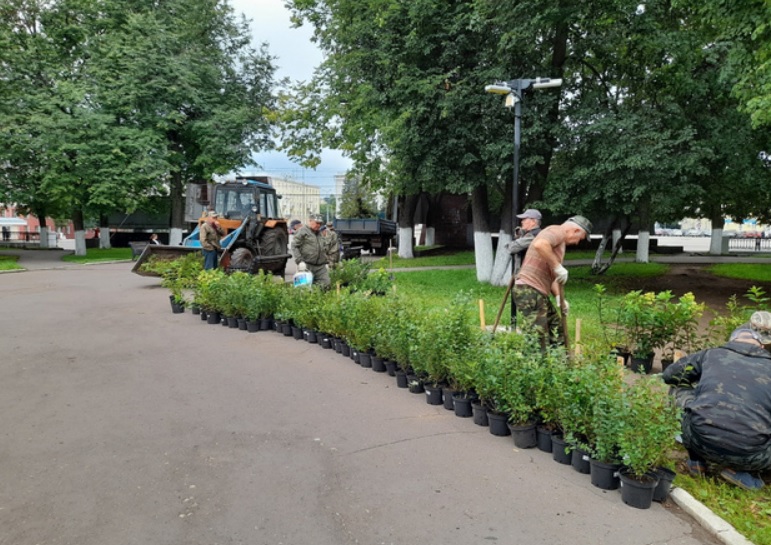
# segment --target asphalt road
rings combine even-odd
[[[252,333],[206,324],[189,313],[171,314],[167,294],[156,279],[132,275],[130,262],[49,269],[38,262],[36,270],[0,275],[0,544],[6,545],[191,545],[238,544],[277,545],[541,543],[640,545],[655,543],[685,545],[717,543],[671,502],[642,511],[623,505],[618,491],[601,491],[590,484],[589,477],[553,461],[550,455],[536,450],[518,451],[510,438],[500,438],[442,408],[426,405],[425,397],[396,388],[394,379],[363,368],[329,350],[271,332]]]

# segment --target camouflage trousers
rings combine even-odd
[[[688,449],[690,456],[695,455],[704,460],[739,471],[760,471],[771,469],[771,444],[765,449],[752,454],[740,455],[728,452],[705,441],[691,426],[689,413],[687,411],[688,404],[696,398],[696,389],[687,387],[679,388],[672,386],[669,392],[674,396],[676,405],[683,409],[682,430],[683,445]]]
[[[545,296],[537,290],[527,285],[515,285],[513,289],[513,299],[517,308],[517,313],[523,317],[524,321],[522,325],[531,324],[538,329],[542,347],[545,349],[547,345],[565,345],[565,340],[562,332],[560,315],[549,297]]]

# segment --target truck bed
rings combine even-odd
[[[334,222],[334,229],[341,235],[377,235],[392,236],[397,234],[397,226],[396,222],[390,220],[378,218],[351,218],[349,219],[336,219]]]

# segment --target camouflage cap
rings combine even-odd
[[[322,224],[324,223],[323,217],[319,214],[311,214],[309,217],[309,221],[313,221],[317,223]]]
[[[753,331],[758,334],[760,342],[764,344],[771,344],[771,313],[764,311],[758,311],[753,313],[750,319],[750,326]]]
[[[583,216],[577,215],[569,218],[565,221],[573,223],[577,225],[583,229],[586,233],[587,237],[591,234],[593,227],[592,223],[586,218]]]

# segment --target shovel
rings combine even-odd
[[[567,316],[568,312],[567,309],[567,305],[564,294],[564,284],[559,284],[560,307],[561,319],[561,327],[566,349],[569,355],[570,353],[570,348],[568,326]]]

